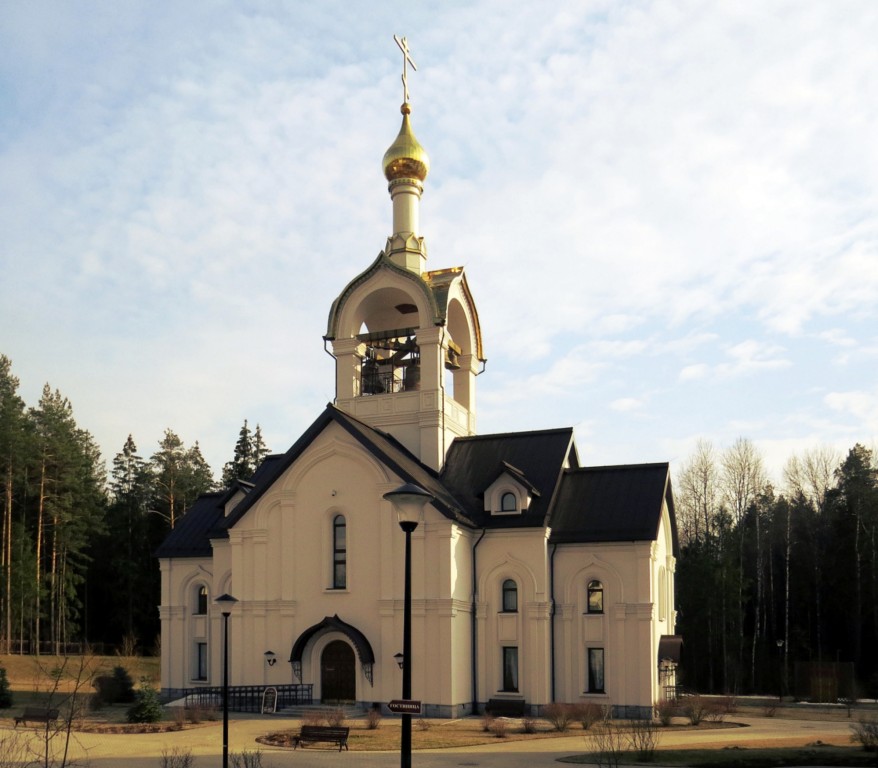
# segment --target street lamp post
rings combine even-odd
[[[411,483],[407,483],[392,491],[384,494],[383,498],[391,502],[397,514],[398,522],[405,535],[404,602],[402,667],[402,700],[411,700],[411,677],[412,663],[411,640],[411,534],[417,527],[423,516],[423,507],[434,499],[427,491]],[[401,727],[401,768],[411,768],[411,714],[403,712]]]
[[[223,723],[223,730],[222,737],[223,741],[222,768],[228,768],[228,719],[229,675],[229,655],[228,622],[231,612],[231,608],[237,599],[226,593],[215,599],[215,603],[220,605],[223,618],[223,666],[222,689]]]
[[[779,689],[780,692],[779,701],[782,701],[785,691],[786,676],[785,673],[785,658],[783,655],[783,651],[785,643],[784,639],[777,639],[776,643],[778,650],[780,664],[779,671],[779,678],[780,682]]]

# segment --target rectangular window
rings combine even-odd
[[[502,690],[508,692],[518,692],[519,688],[518,683],[518,647],[503,647],[503,686]]]
[[[588,674],[588,692],[597,693],[605,693],[604,665],[604,648],[589,648],[587,652]]]
[[[207,652],[207,643],[203,642],[198,642],[196,645],[196,674],[194,679],[199,680],[207,680],[208,655]]]

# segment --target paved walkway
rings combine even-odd
[[[190,730],[160,734],[76,734],[77,743],[72,750],[73,759],[87,758],[91,768],[160,768],[162,750],[190,750],[195,757],[194,768],[221,768],[222,724],[218,722]],[[846,721],[826,721],[773,719],[735,714],[731,719],[747,727],[663,733],[659,746],[690,748],[742,745],[779,746],[803,745],[819,740],[826,743],[849,744],[850,730]],[[555,761],[560,757],[585,753],[588,749],[584,736],[577,733],[572,736],[516,742],[497,741],[484,745],[436,750],[416,751],[413,756],[413,768],[435,768],[447,766],[478,768],[538,768],[542,766],[562,767]],[[327,766],[346,766],[360,768],[388,768],[399,765],[399,752],[338,752],[331,748],[311,748],[292,751],[256,744],[256,737],[269,732],[298,727],[298,721],[275,717],[237,716],[230,722],[230,752],[262,750],[264,768],[321,768]],[[0,729],[0,738],[7,735]]]

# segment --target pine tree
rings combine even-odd
[[[14,511],[16,498],[23,494],[24,478],[29,450],[30,435],[24,401],[18,395],[19,380],[12,373],[11,361],[4,355],[0,355],[0,485],[2,516],[2,544],[0,548],[0,595],[0,634],[2,645],[7,651],[11,648],[16,606],[13,593],[21,558],[16,557],[17,547],[13,547],[15,526]]]
[[[222,482],[223,487],[228,487],[237,481],[248,481],[268,454],[268,450],[264,442],[260,426],[257,424],[255,432],[251,432],[248,425],[248,421],[245,419],[235,446],[232,460],[226,463],[223,469]]]

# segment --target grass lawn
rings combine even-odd
[[[47,655],[35,656],[4,654],[0,656],[0,666],[6,670],[13,699],[11,712],[32,705],[38,705],[46,701],[50,691],[55,690],[54,697],[68,694],[75,690],[79,680],[79,693],[89,696],[95,692],[91,682],[97,676],[111,674],[114,667],[121,666],[128,671],[136,687],[143,678],[156,687],[160,682],[160,659],[152,657],[89,656],[81,657],[76,656],[64,657]],[[53,676],[55,670],[60,670],[56,686]]]

